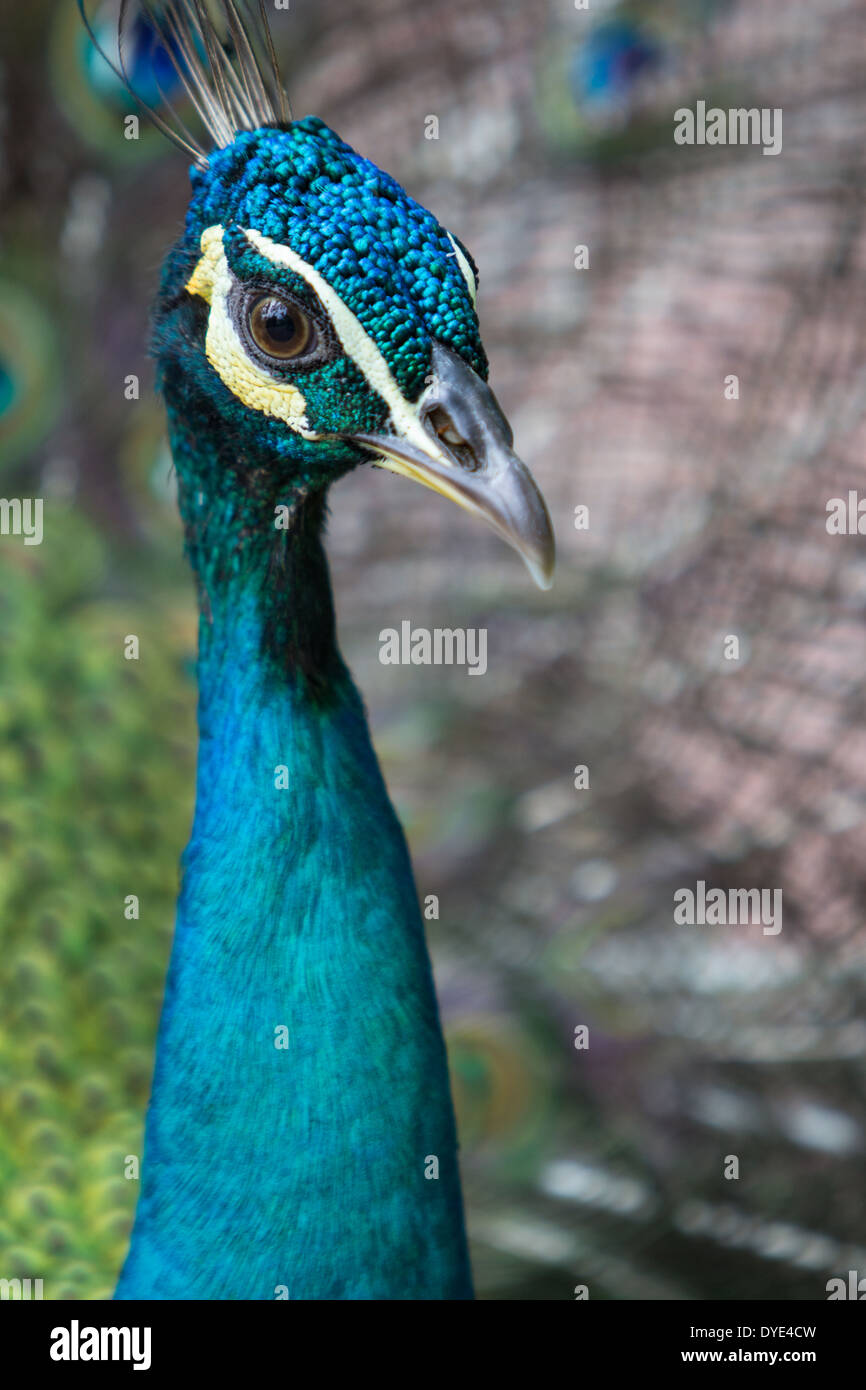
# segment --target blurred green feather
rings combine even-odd
[[[107,553],[95,530],[73,509],[47,508],[45,538],[40,548],[6,544],[0,554],[0,773],[4,790],[0,834],[3,850],[0,902],[4,931],[0,984],[5,1028],[0,1039],[0,1168],[4,1181],[4,1225],[0,1231],[0,1266],[13,1277],[18,1268],[45,1280],[45,1297],[94,1297],[108,1292],[125,1245],[138,1184],[124,1179],[124,1156],[139,1153],[141,1120],[149,1082],[151,1046],[173,920],[177,849],[189,828],[194,748],[193,686],[183,671],[194,633],[190,622],[165,622],[153,605],[102,596]],[[124,660],[123,640],[132,631],[141,639],[140,660]],[[123,900],[130,893],[140,898],[141,919],[126,920]]]

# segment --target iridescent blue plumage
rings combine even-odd
[[[118,1298],[462,1299],[472,1296],[447,1065],[430,964],[406,844],[381,779],[360,698],[339,655],[323,536],[328,487],[366,458],[417,479],[486,519],[522,552],[540,583],[548,584],[554,554],[546,509],[524,466],[511,452],[511,432],[490,390],[474,305],[476,276],[467,251],[433,216],[317,119],[285,123],[245,53],[245,32],[230,0],[224,5],[240,67],[231,99],[224,72],[210,87],[195,66],[200,49],[223,71],[202,8],[175,0],[171,33],[184,55],[195,98],[217,136],[232,135],[206,156],[194,145],[193,193],[183,235],[166,260],[153,321],[158,380],[167,408],[187,550],[199,590],[199,753],[195,820],[186,854],[146,1135],[141,1197]],[[252,122],[264,107],[274,119]]]
[[[159,1040],[136,1228],[117,1297],[178,1299],[434,1299],[471,1297],[446,1061],[420,916],[405,844],[381,780],[359,696],[335,659],[326,699],[312,700],[302,683],[264,662],[261,578],[252,566],[226,585],[203,624],[199,671],[201,739],[194,828],[184,861],[176,934]],[[274,788],[278,765],[288,767],[288,789]],[[310,551],[311,577],[320,578],[321,555]],[[283,595],[287,607],[302,597],[291,590]]]
[[[353,150],[318,117],[308,117],[283,130],[242,131],[231,146],[212,155],[207,170],[192,169],[193,198],[187,219],[187,234],[196,240],[209,225],[232,223],[239,227],[254,227],[278,243],[287,244],[326,277],[382,348],[401,387],[412,400],[422,390],[430,359],[430,341],[434,338],[455,348],[475,370],[486,377],[487,362],[465,279],[458,266],[450,238],[436,218],[408,195],[395,180]]]
[[[577,49],[572,60],[572,79],[577,104],[589,110],[615,108],[626,103],[633,85],[649,71],[658,66],[661,60],[661,48],[649,28],[633,18],[621,16],[600,23]]]

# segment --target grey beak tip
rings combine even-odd
[[[548,591],[553,587],[555,572],[555,556],[552,552],[540,558],[524,556],[525,563],[534,582],[541,591]]]

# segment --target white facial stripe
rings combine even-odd
[[[377,345],[345,303],[316,269],[304,261],[289,247],[275,242],[253,229],[245,229],[245,235],[260,254],[275,264],[287,266],[302,277],[314,291],[329,314],[335,331],[345,351],[362,373],[370,386],[379,394],[388,407],[395,432],[416,443],[429,455],[452,467],[451,461],[420,422],[419,413],[423,397],[414,405],[406,401]]]
[[[477,286],[472,269],[465,255],[451,234],[447,233],[453,248],[460,269],[467,284],[472,302],[474,307],[476,303]]]

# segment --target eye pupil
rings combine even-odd
[[[298,307],[274,296],[269,296],[261,299],[254,304],[250,312],[250,330],[254,340],[261,350],[271,356],[283,359],[289,359],[298,356],[308,348],[312,332],[310,321]]]
[[[295,318],[286,307],[281,305],[277,306],[273,303],[262,312],[262,320],[267,335],[273,340],[279,343],[289,343],[298,334],[298,326]]]

